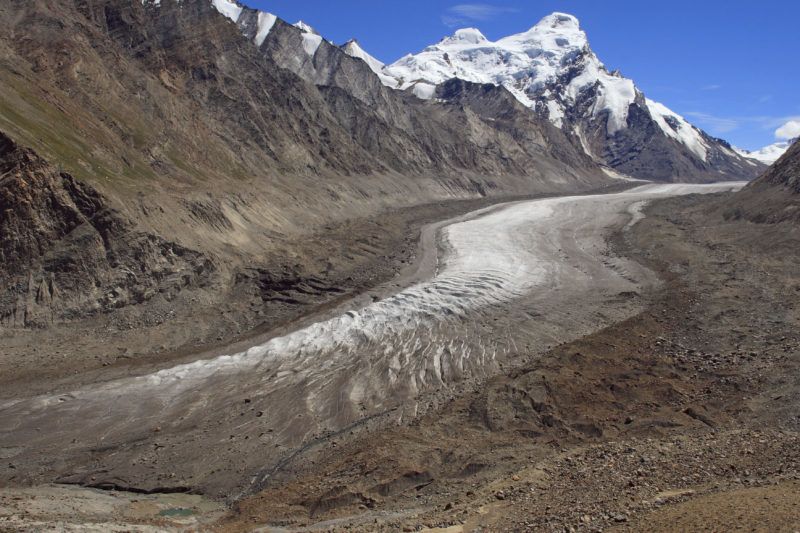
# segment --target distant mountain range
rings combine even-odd
[[[363,60],[384,86],[412,93],[423,100],[443,100],[436,89],[451,79],[504,87],[523,105],[564,132],[572,142],[596,161],[637,178],[665,181],[711,181],[754,177],[763,167],[752,159],[736,152],[727,142],[710,136],[662,104],[646,98],[633,81],[607,69],[590,48],[587,37],[574,16],[553,12],[526,32],[491,42],[476,28],[462,29],[417,53],[408,55],[386,66],[362,48],[355,39],[339,47],[345,54]],[[327,50],[316,56],[323,39],[308,24],[297,24],[293,29],[302,35],[302,47],[280,47],[278,63],[319,84],[319,73],[336,69],[323,58],[336,57]],[[276,48],[269,40],[285,38],[264,33],[264,26],[250,22],[257,16],[272,21],[272,16],[244,8],[241,12],[233,12],[234,0],[212,0],[219,10],[240,26],[244,33],[267,53],[275,53]],[[295,57],[300,48],[307,57]]]
[[[734,148],[736,152],[745,157],[757,160],[765,164],[770,165],[779,159],[798,139],[791,139],[786,141],[780,141],[764,147],[758,150],[753,151],[749,151],[737,148]]]

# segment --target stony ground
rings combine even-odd
[[[799,531],[800,525],[800,340],[798,311],[800,231],[792,225],[761,225],[725,219],[708,205],[715,199],[695,197],[664,200],[647,209],[648,216],[630,231],[618,234],[613,243],[617,250],[654,268],[665,281],[641,314],[575,342],[565,344],[483,382],[466,384],[453,398],[402,427],[379,426],[365,431],[337,434],[324,445],[308,449],[277,470],[264,490],[240,501],[222,518],[195,502],[185,508],[203,525],[216,520],[216,531],[276,530],[431,531]],[[150,516],[119,516],[112,510],[91,520],[181,529],[189,526]],[[20,494],[4,493],[0,508],[0,521],[18,520],[24,500]],[[53,516],[44,512],[34,518],[45,523]]]
[[[448,531],[595,531],[613,529],[796,531],[800,525],[800,433],[800,338],[796,305],[800,280],[796,267],[800,236],[797,229],[728,221],[708,214],[708,198],[666,200],[649,209],[649,217],[614,244],[658,270],[666,282],[645,312],[630,320],[554,350],[542,358],[489,380],[411,425],[336,442],[297,461],[265,491],[241,502],[219,527],[241,532],[264,522],[290,529],[417,530],[444,528]]]

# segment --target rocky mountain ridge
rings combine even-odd
[[[383,84],[394,89],[408,91],[422,99],[438,98],[435,87],[452,78],[505,87],[523,104],[564,131],[578,147],[600,162],[639,178],[670,181],[693,180],[712,181],[755,177],[763,167],[757,162],[738,153],[725,141],[711,137],[662,104],[646,98],[632,81],[606,69],[591,49],[586,36],[574,16],[556,12],[523,33],[491,42],[475,28],[464,29],[415,55],[409,55],[390,65],[385,65],[367,52],[354,39],[340,47],[346,54],[363,60]],[[323,39],[307,27],[300,28],[306,57],[297,58],[296,46],[281,47],[282,64],[318,84],[330,82],[314,70],[331,71],[323,67],[327,60],[314,57]],[[232,17],[256,43],[269,39],[245,24],[248,9],[244,7],[245,16]],[[233,4],[233,0],[214,0],[218,3]],[[331,50],[325,50],[322,55],[329,56]]]

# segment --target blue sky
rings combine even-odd
[[[477,26],[490,40],[526,30],[554,10],[577,15],[593,49],[606,65],[633,79],[650,98],[660,101],[705,130],[744,148],[753,149],[775,142],[775,130],[789,120],[800,119],[800,0],[669,0],[554,0],[479,2],[432,0],[243,0],[246,5],[274,13],[292,23],[302,19],[316,28],[322,35],[338,44],[357,37],[363,48],[384,62],[391,62],[410,52],[416,52],[460,27]]]

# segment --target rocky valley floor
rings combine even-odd
[[[641,297],[643,310],[617,324],[496,371],[494,377],[466,381],[461,388],[433,403],[428,411],[401,425],[377,424],[364,430],[337,433],[286,461],[261,488],[226,510],[202,497],[107,492],[63,486],[0,490],[0,530],[41,529],[42,524],[124,530],[195,527],[226,531],[287,530],[598,531],[746,530],[796,531],[800,526],[800,336],[797,332],[800,283],[797,268],[800,233],[792,225],[772,226],[725,220],[717,198],[694,196],[659,201],[647,209],[647,218],[611,239],[612,250],[652,268],[665,283]]]
[[[717,211],[710,215],[708,197],[665,199],[648,209],[648,217],[615,240],[617,248],[657,270],[667,283],[653,295],[647,309],[633,318],[575,342],[559,346],[540,359],[491,379],[408,427],[392,429],[321,451],[269,490],[241,502],[222,523],[227,530],[245,530],[255,523],[269,522],[292,530],[302,527],[364,530],[533,531],[676,531],[796,531],[800,524],[800,377],[800,338],[797,333],[797,245],[800,233],[791,226],[779,228],[725,220]]]

